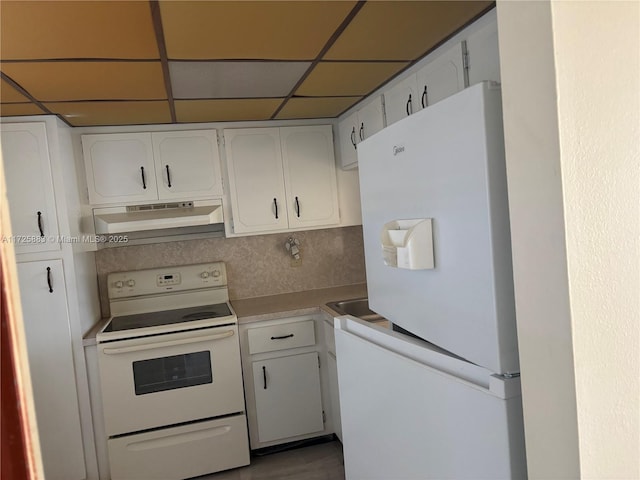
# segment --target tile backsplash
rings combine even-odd
[[[366,282],[362,230],[361,226],[346,227],[299,232],[228,238],[216,238],[103,249],[95,253],[103,317],[109,315],[107,292],[107,275],[112,272],[221,261],[226,262],[230,299],[237,299],[279,294]],[[300,266],[292,266],[292,258],[285,248],[285,244],[290,235],[300,241],[301,261]]]

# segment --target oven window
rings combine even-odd
[[[212,383],[212,375],[210,353],[209,351],[198,352],[133,362],[133,367],[135,390],[135,395],[142,395],[156,392]]]

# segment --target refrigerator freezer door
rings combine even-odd
[[[471,379],[463,379],[425,364],[424,360],[433,357],[437,352],[419,352],[420,347],[411,341],[407,341],[407,355],[401,354],[398,334],[386,333],[381,329],[365,326],[350,318],[342,317],[336,320],[336,341],[346,480],[491,479],[526,479],[526,467],[521,402],[521,396],[501,398],[490,389],[476,383],[482,375],[479,371],[466,373]],[[519,378],[501,382],[519,384]]]
[[[360,144],[358,148],[365,254],[369,300],[372,309],[407,330],[472,362],[499,373],[519,372],[517,348],[506,174],[504,159],[500,90],[484,83],[469,88],[390,126]],[[386,265],[380,234],[389,222],[419,218],[432,218],[434,269],[410,270]]]

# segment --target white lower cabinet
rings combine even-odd
[[[324,334],[320,320],[312,316],[302,316],[276,319],[240,325],[240,340],[250,441],[251,449],[257,449],[332,433],[325,412],[325,405],[329,405],[324,349]]]
[[[86,478],[84,451],[82,439],[81,424],[72,348],[64,273],[62,259],[17,263],[23,317],[32,386],[44,470],[47,480],[77,480]]]
[[[254,362],[252,365],[258,429],[259,442],[268,442],[316,432],[321,432],[324,428],[321,396],[318,353],[312,352],[304,354],[295,355]]]

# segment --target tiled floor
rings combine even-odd
[[[239,468],[215,474],[198,477],[197,480],[345,480],[342,449],[339,442],[333,441],[320,444],[262,456],[252,456],[250,466]]]

